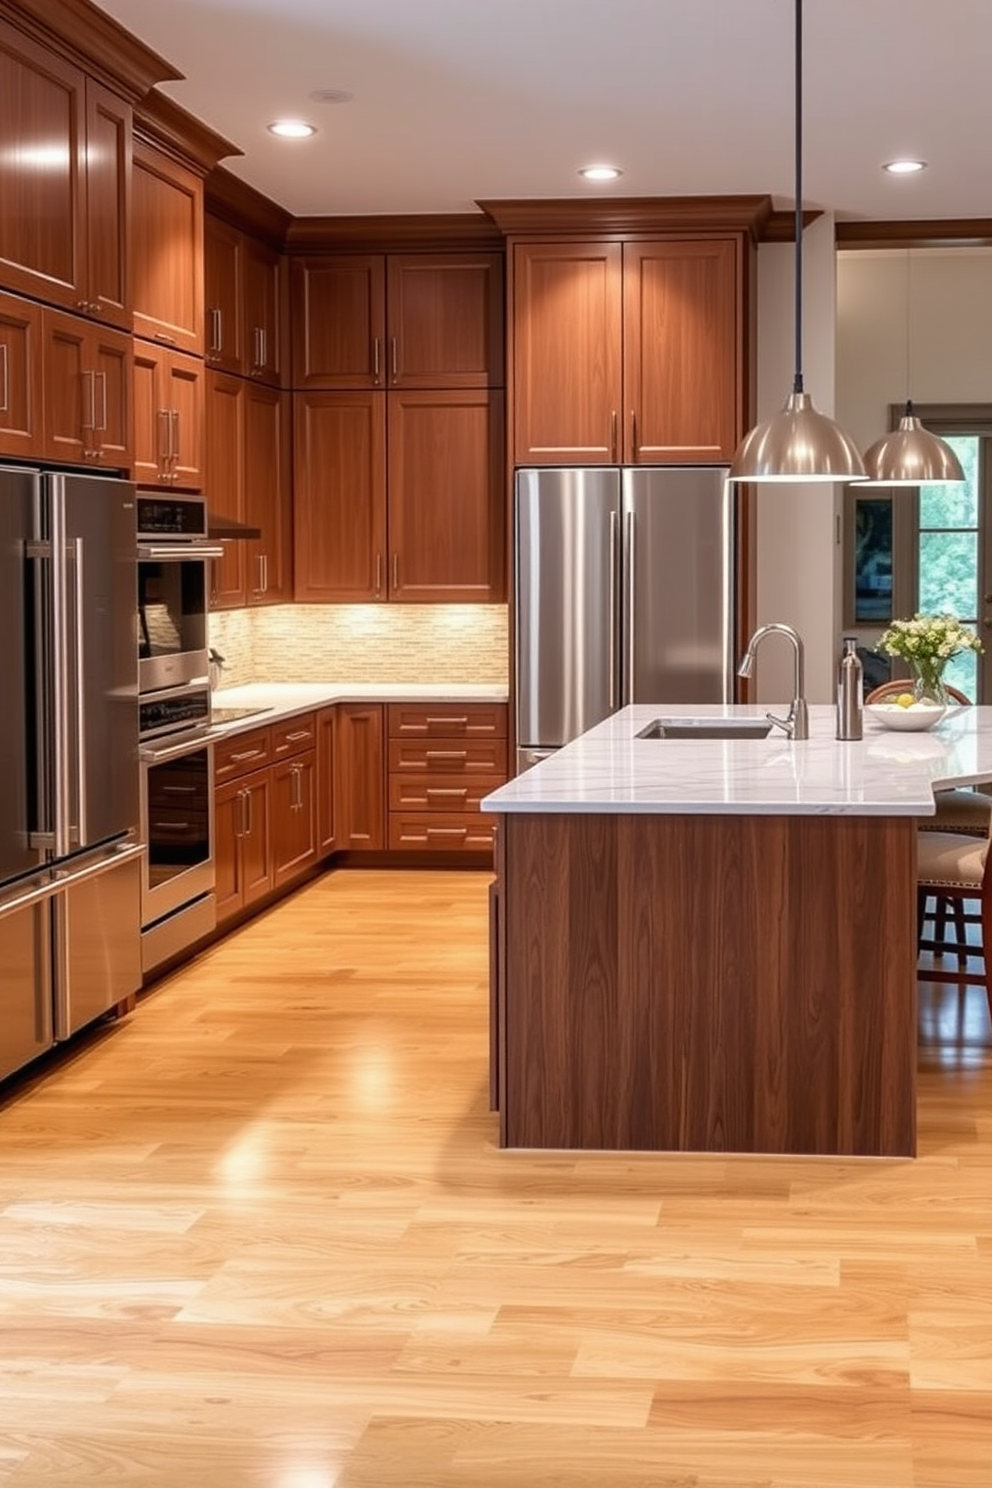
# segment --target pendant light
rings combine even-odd
[[[950,445],[926,429],[914,414],[912,401],[909,396],[911,356],[911,251],[906,249],[906,320],[905,353],[907,398],[898,429],[882,437],[867,450],[864,457],[867,479],[859,482],[858,486],[918,486],[924,484],[959,484],[965,482],[965,475],[957,457]]]
[[[795,0],[795,368],[793,389],[783,409],[751,430],[737,449],[728,477],[732,481],[763,482],[845,481],[864,477],[862,457],[853,441],[833,420],[816,410],[809,395],[804,391],[802,367],[802,38],[803,0]]]

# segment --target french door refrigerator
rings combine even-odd
[[[627,703],[717,703],[733,701],[735,684],[735,494],[724,467],[520,468],[515,477],[515,698],[518,771],[550,753]]]
[[[140,882],[136,582],[134,485],[119,479],[9,466],[0,468],[0,673],[3,679],[0,737],[0,1079],[134,993],[140,984]]]

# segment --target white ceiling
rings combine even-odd
[[[771,193],[780,207],[793,201],[793,0],[105,0],[100,5],[186,75],[163,90],[245,152],[225,165],[295,215],[471,211],[478,199],[562,197]],[[992,86],[992,0],[805,0],[803,192],[808,205],[833,210],[843,219],[992,217]],[[286,115],[307,117],[320,131],[307,142],[277,141],[265,131],[269,120]],[[622,165],[625,175],[612,186],[589,187],[576,176],[578,166],[603,159]],[[881,162],[908,153],[930,162],[919,177],[893,178],[880,171]],[[353,101],[333,105],[309,100],[312,89],[346,89]]]

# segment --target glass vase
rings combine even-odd
[[[947,658],[916,658],[908,662],[912,681],[913,696],[916,702],[930,706],[948,707],[950,702],[943,676]]]

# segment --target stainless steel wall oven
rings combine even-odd
[[[207,542],[207,505],[202,496],[137,493],[138,570],[139,684],[142,694],[199,682],[209,683],[208,629],[209,561],[222,555],[220,546]]]

